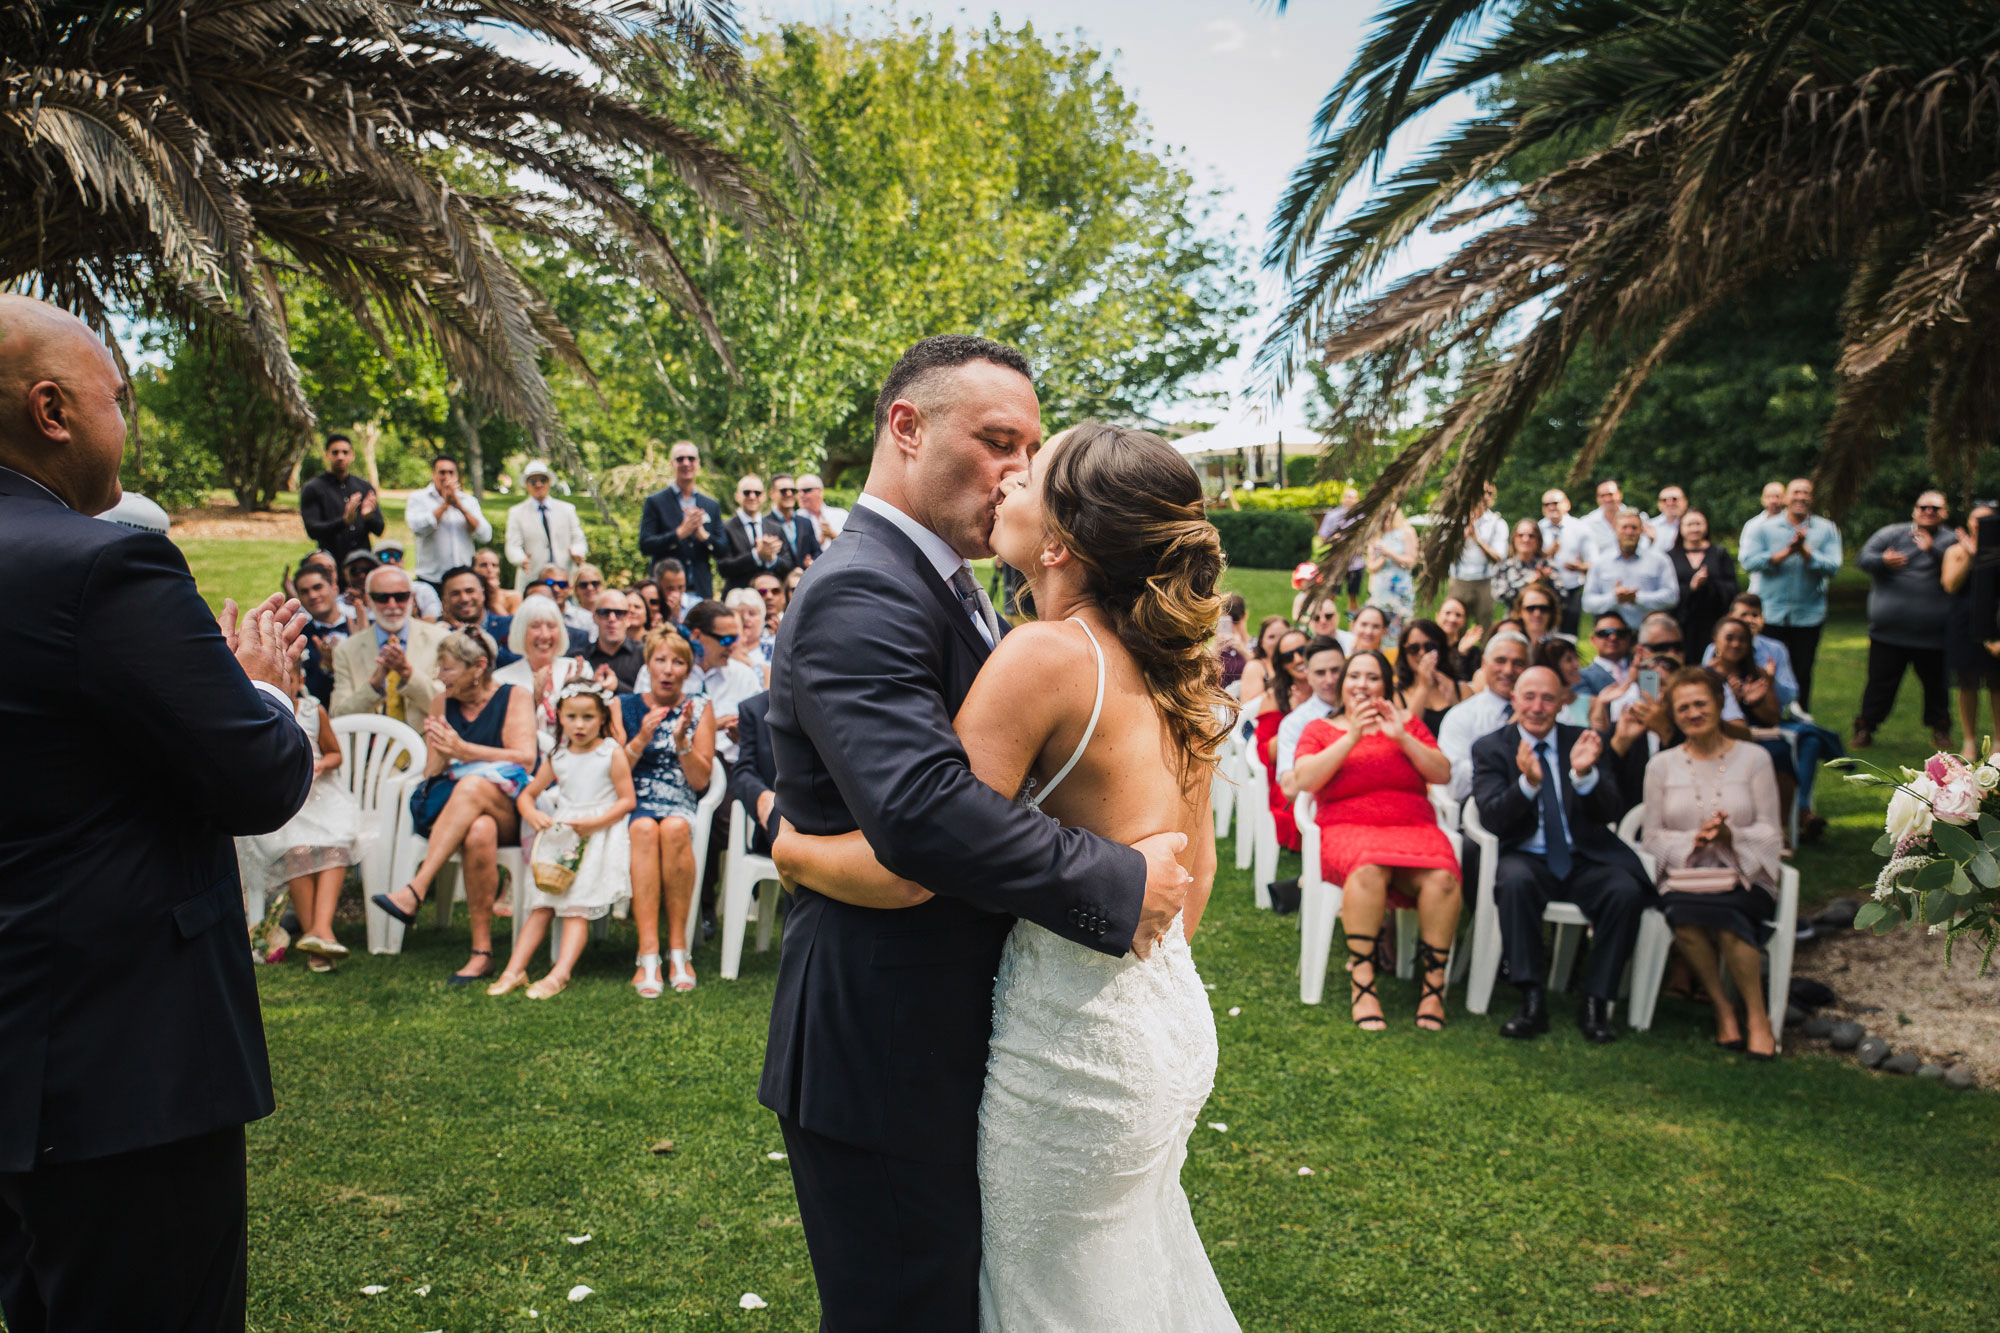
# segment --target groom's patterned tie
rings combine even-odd
[[[951,585],[968,613],[984,625],[990,644],[997,646],[1000,635],[998,618],[987,593],[974,576],[969,566],[961,565],[950,579]]]

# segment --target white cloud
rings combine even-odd
[[[1214,54],[1229,54],[1243,49],[1247,43],[1247,32],[1241,23],[1227,19],[1214,19],[1204,23],[1201,30],[1212,39],[1207,50]]]

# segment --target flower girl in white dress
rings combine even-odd
[[[545,937],[552,917],[564,919],[558,959],[546,976],[526,989],[529,998],[546,999],[563,991],[586,944],[590,922],[607,914],[618,901],[630,896],[630,845],[626,823],[636,804],[630,765],[623,748],[610,737],[613,695],[591,681],[576,681],[562,688],[556,699],[561,736],[554,751],[543,759],[531,783],[516,798],[523,822],[539,836],[561,822],[586,839],[570,885],[559,892],[547,892],[528,875],[511,957],[499,978],[488,989],[488,995],[502,996],[525,983],[527,965]],[[535,802],[551,785],[556,789],[553,812],[543,811]]]
[[[314,696],[302,689],[295,699],[295,715],[314,746],[314,779],[303,807],[285,826],[271,833],[236,838],[239,868],[246,889],[255,882],[271,893],[288,885],[290,902],[304,933],[295,943],[313,972],[329,972],[349,951],[334,938],[334,909],[348,867],[360,861],[358,804],[337,775],[344,757],[327,715]],[[269,940],[281,900],[273,897],[264,927]],[[282,955],[274,949],[271,962]]]

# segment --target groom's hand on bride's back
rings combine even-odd
[[[1142,960],[1150,956],[1153,947],[1162,938],[1183,906],[1194,879],[1177,858],[1188,846],[1187,835],[1177,832],[1154,834],[1131,845],[1145,857],[1147,868],[1145,895],[1132,946],[1133,953]]]

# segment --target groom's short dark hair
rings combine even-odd
[[[979,361],[985,361],[1014,370],[1032,382],[1032,372],[1026,356],[1014,347],[978,336],[953,334],[933,336],[919,341],[907,350],[892,369],[876,399],[874,428],[878,438],[886,426],[890,406],[900,398],[909,398],[911,387],[931,373]]]

